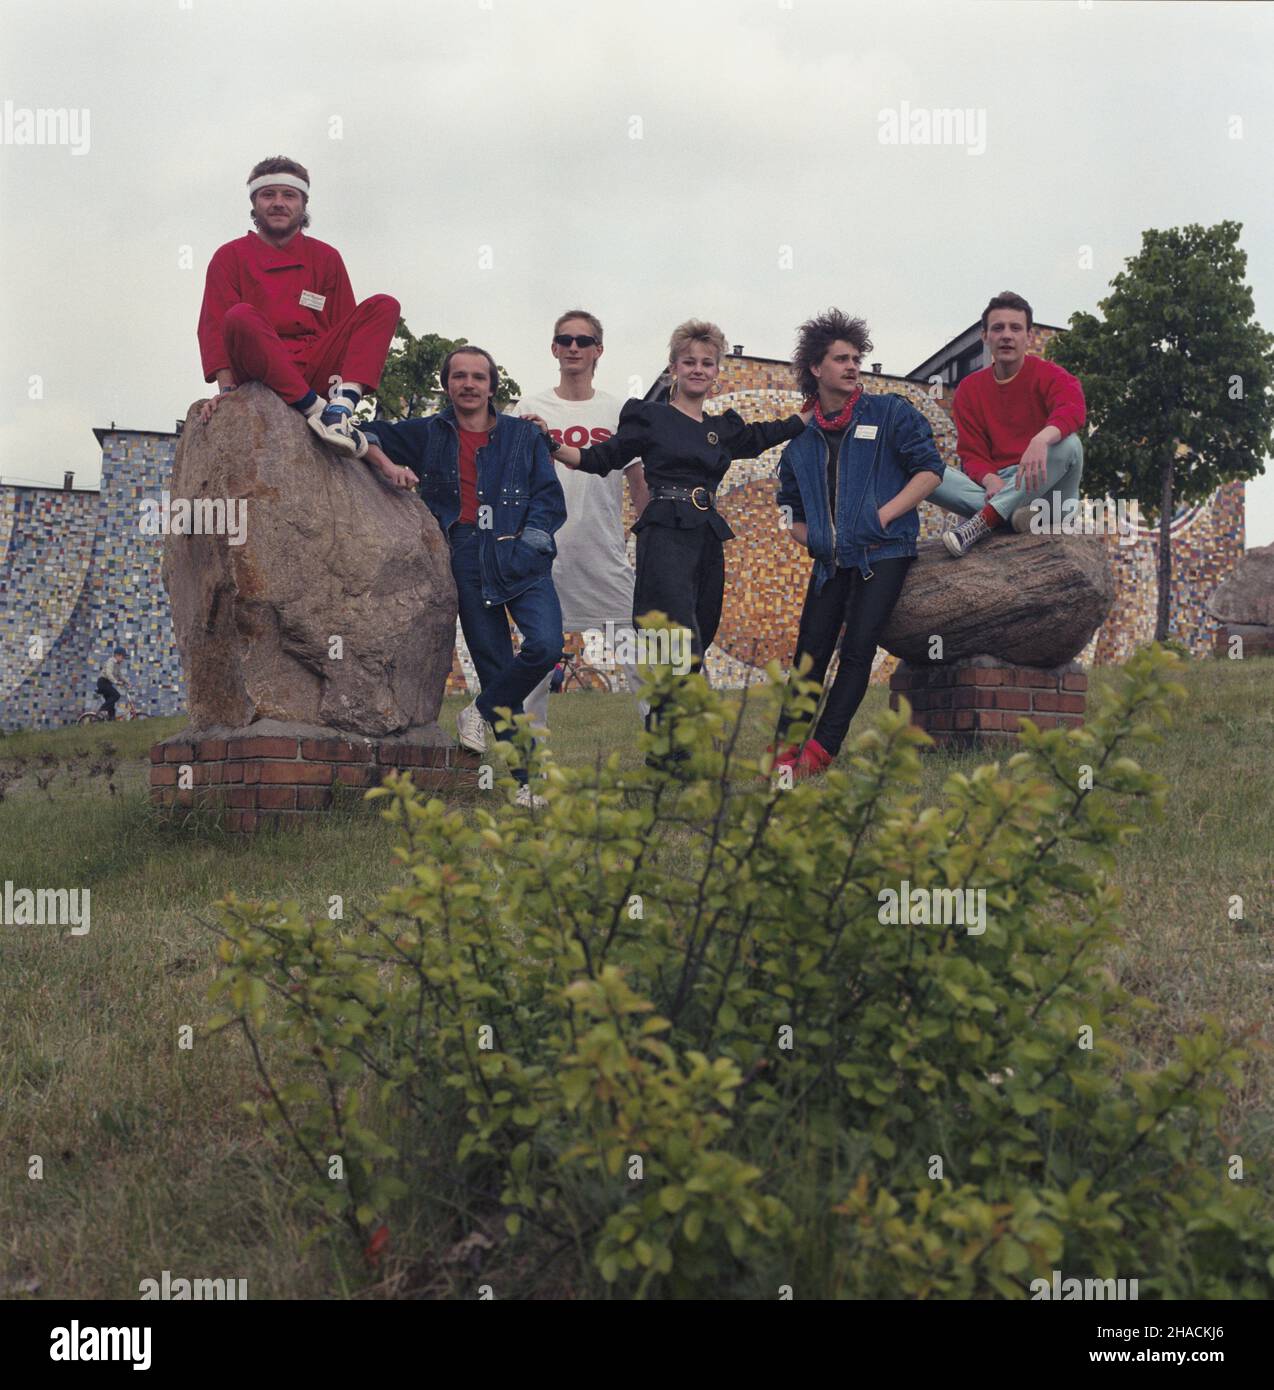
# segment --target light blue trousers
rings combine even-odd
[[[925,500],[964,517],[972,517],[988,503],[1008,522],[1016,509],[1028,505],[1034,498],[1059,493],[1062,501],[1078,501],[1083,465],[1082,445],[1077,434],[1073,433],[1048,448],[1046,473],[1043,481],[1035,490],[1016,486],[1017,464],[997,471],[1005,486],[989,500],[984,488],[959,469],[945,467],[942,482]]]

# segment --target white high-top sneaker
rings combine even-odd
[[[481,753],[486,751],[486,722],[481,715],[474,702],[462,709],[457,716],[458,737],[461,744],[472,751]]]

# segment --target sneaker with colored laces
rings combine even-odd
[[[307,416],[307,422],[323,443],[334,450],[355,458],[361,458],[366,455],[368,444],[365,436],[353,425],[350,413],[342,409],[330,407],[321,411],[317,410]]]
[[[540,809],[548,806],[547,799],[531,791],[529,784],[521,784],[514,803],[519,807]]]
[[[806,743],[792,766],[793,779],[800,779],[819,774],[827,769],[833,761],[833,757],[816,739],[810,738]]]
[[[457,716],[458,737],[461,744],[472,751],[482,753],[486,751],[486,722],[474,702],[462,709]]]
[[[954,529],[946,531],[942,537],[943,542],[950,554],[956,557],[962,557],[978,542],[991,533],[991,529],[979,513],[967,519]]]

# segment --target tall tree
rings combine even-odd
[[[1205,499],[1226,482],[1259,476],[1274,441],[1274,338],[1255,321],[1252,291],[1244,282],[1247,256],[1239,247],[1241,223],[1225,221],[1215,225],[1144,231],[1141,250],[1111,282],[1111,294],[1098,304],[1104,320],[1083,312],[1071,315],[1069,331],[1050,340],[1045,354],[1083,380],[1091,434],[1086,446],[1084,489],[1088,494],[1133,498],[1159,525],[1157,641],[1168,637],[1172,566],[1170,523],[1176,506]]]
[[[435,334],[414,336],[401,318],[382,373],[378,391],[370,398],[375,400],[375,418],[394,421],[432,412],[446,403],[439,373],[447,352],[469,344],[465,338],[451,340]],[[507,376],[502,365],[499,369],[500,384],[496,394],[497,405],[501,407],[521,397],[521,387]]]

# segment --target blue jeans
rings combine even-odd
[[[998,476],[1007,484],[989,499],[984,488],[958,469],[946,467],[941,484],[925,500],[965,517],[972,517],[989,502],[1005,521],[1011,520],[1014,509],[1028,505],[1035,498],[1059,492],[1063,501],[1078,499],[1083,467],[1083,449],[1077,434],[1073,433],[1048,448],[1046,474],[1039,486],[1032,489],[1021,488],[1016,482],[1017,464],[999,470]]]
[[[451,528],[451,566],[457,590],[460,623],[482,690],[474,703],[482,717],[494,726],[498,718],[496,711],[506,707],[514,717],[523,713],[523,702],[563,656],[562,613],[550,574],[504,604],[487,605],[483,599],[479,563],[479,539],[476,527],[457,524]],[[508,622],[511,616],[522,636],[522,645],[515,657]],[[526,779],[524,771],[514,772],[520,782]],[[506,730],[496,736],[508,739],[512,731]]]

